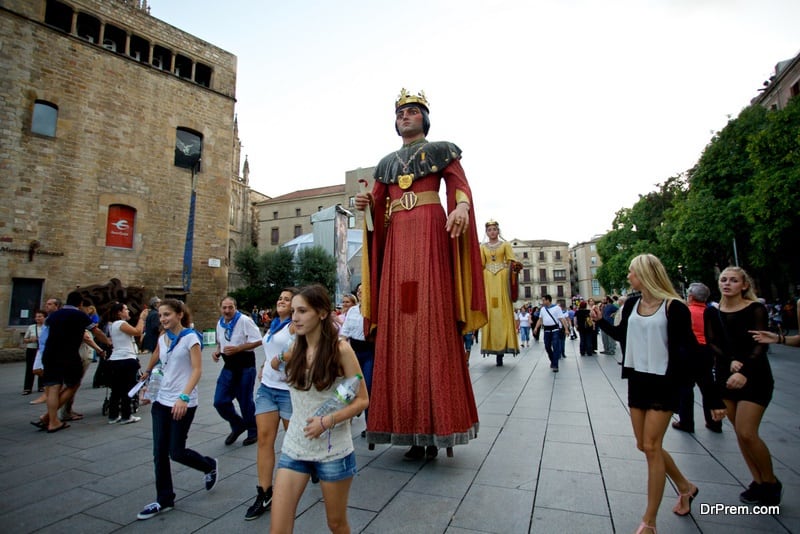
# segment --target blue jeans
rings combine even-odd
[[[363,374],[363,381],[367,388],[368,395],[371,391],[371,387],[373,371],[374,359],[375,355],[373,350],[369,350],[365,351],[355,352]],[[368,419],[368,408],[365,412],[365,423]]]
[[[226,368],[222,369],[218,378],[214,398],[214,406],[222,418],[230,424],[232,432],[247,431],[247,436],[253,438],[257,437],[257,430],[255,420],[254,388],[256,375],[256,367],[250,367],[239,371],[233,371]],[[234,398],[238,402],[241,413],[241,417],[237,412],[233,404]]]
[[[563,351],[561,337],[558,329],[553,330],[544,330],[544,341],[546,350],[551,362],[551,368],[557,369]]]
[[[193,450],[186,448],[187,435],[196,411],[196,407],[188,408],[184,417],[177,421],[173,419],[171,408],[156,402],[152,404],[151,413],[153,436],[153,450],[157,496],[157,501],[162,507],[174,505],[175,495],[172,482],[170,459],[174,461],[205,473],[211,472],[215,465],[213,459],[201,455]]]
[[[529,326],[520,326],[520,334],[521,342],[525,343],[529,342],[529,338],[530,328]]]

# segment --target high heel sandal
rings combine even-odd
[[[643,521],[639,526],[635,534],[643,534],[646,529],[652,531],[653,534],[657,534],[657,532],[655,526],[649,525]]]
[[[699,488],[695,486],[693,491],[685,493],[679,493],[678,502],[673,509],[673,513],[679,516],[688,516],[691,512],[691,505],[694,499],[699,493]],[[689,506],[688,510],[684,513],[680,513],[679,510],[682,505],[682,499],[687,496],[689,500]]]

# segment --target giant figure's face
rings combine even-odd
[[[424,133],[423,122],[423,115],[421,109],[415,105],[407,105],[396,111],[396,127],[399,134],[403,137],[412,137]]]

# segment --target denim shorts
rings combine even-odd
[[[268,387],[261,383],[256,393],[255,406],[255,415],[278,411],[281,418],[288,421],[291,417],[292,413],[292,405],[289,391],[275,388]]]
[[[283,453],[281,455],[277,467],[278,469],[283,468],[310,475],[316,474],[321,481],[334,482],[354,477],[357,471],[356,466],[355,452],[354,451],[345,457],[338,459],[325,462],[320,462],[296,460]]]

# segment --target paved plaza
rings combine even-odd
[[[469,366],[481,422],[479,437],[466,446],[455,447],[455,456],[426,462],[403,462],[405,448],[378,446],[371,452],[360,435],[364,418],[352,420],[358,470],[349,499],[349,519],[353,532],[373,533],[632,533],[637,528],[646,502],[646,465],[643,453],[636,451],[626,405],[626,388],[615,356],[580,357],[577,341],[567,343],[567,356],[558,375],[551,372],[542,344],[534,344],[499,368],[474,347]],[[256,493],[255,446],[223,445],[229,429],[211,405],[219,368],[206,348],[198,412],[189,435],[189,445],[203,454],[218,457],[222,480],[212,492],[204,491],[202,474],[173,463],[177,500],[175,509],[148,521],[136,521],[136,514],[155,497],[149,407],[140,408],[141,423],[109,426],[100,411],[107,390],[91,388],[92,365],[74,407],[86,416],[59,433],[39,432],[28,423],[44,410],[28,403],[34,396],[21,396],[24,363],[0,365],[0,398],[6,408],[0,417],[0,532],[106,533],[115,532],[223,533],[268,532],[269,513],[251,522],[243,518]],[[700,514],[703,504],[739,505],[738,495],[751,480],[728,421],[719,435],[705,429],[699,403],[696,407],[697,432],[692,435],[669,429],[663,442],[687,477],[701,489],[690,517],[677,517],[671,512],[677,493],[668,481],[658,520],[659,533],[707,533],[800,532],[800,349],[773,346],[770,357],[776,380],[776,392],[760,429],[773,457],[776,473],[784,484],[784,500],[777,515]],[[320,488],[310,484],[299,505],[296,533],[327,532]]]

